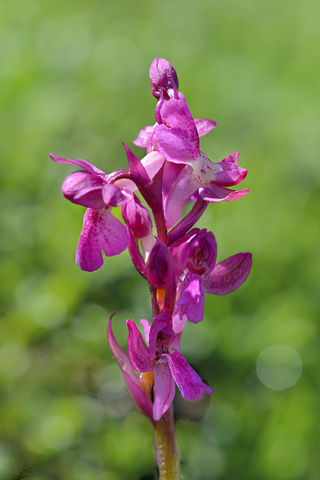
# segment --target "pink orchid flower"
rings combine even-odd
[[[155,318],[151,328],[147,320],[141,320],[149,349],[147,349],[140,332],[134,323],[127,319],[127,324],[129,331],[128,343],[127,344],[129,359],[133,368],[139,372],[154,372],[154,391],[153,418],[156,422],[167,411],[173,400],[175,393],[175,382],[182,393],[182,396],[188,400],[198,399],[204,393],[210,394],[213,390],[203,382],[199,376],[190,366],[180,352],[180,341],[169,325],[171,321],[171,317],[166,314],[160,314]]]
[[[113,207],[124,205],[133,200],[133,192],[138,189],[134,182],[128,178],[122,178],[116,179],[117,175],[124,171],[120,171],[107,174],[87,161],[80,159],[74,160],[61,158],[50,153],[51,158],[54,162],[72,164],[84,169],[71,173],[62,184],[62,194],[73,203],[87,207],[84,217],[83,226],[78,245],[76,256],[76,262],[82,270],[91,272],[100,268],[103,264],[102,250],[108,256],[118,255],[128,247],[129,239],[126,226],[111,213]],[[147,178],[152,178],[162,166],[164,159],[159,152],[152,152],[140,162],[145,170]]]
[[[187,320],[197,323],[203,319],[204,315],[204,309],[205,293],[209,293],[217,295],[225,295],[232,292],[241,286],[245,281],[249,275],[252,264],[252,254],[247,252],[234,255],[217,264],[216,265],[217,249],[217,245],[213,233],[203,229],[194,228],[183,237],[179,239],[171,245],[170,251],[176,267],[179,278],[178,287],[178,298],[173,317],[173,328],[176,333],[181,333]]]
[[[154,131],[157,148],[171,165],[164,174],[163,184],[168,186],[165,193],[164,206],[166,219],[168,228],[174,225],[179,218],[185,205],[194,194],[198,195],[208,202],[230,201],[238,199],[246,194],[249,190],[235,191],[225,187],[239,184],[246,176],[248,170],[238,167],[238,151],[217,163],[213,163],[199,148],[199,129],[191,114],[183,94],[179,93],[177,98],[172,98],[163,104],[161,111],[162,124],[156,126]],[[205,132],[208,127],[204,126]]]

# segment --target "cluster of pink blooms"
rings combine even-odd
[[[159,420],[172,403],[175,393],[175,383],[186,400],[198,399],[203,393],[211,393],[212,389],[204,383],[180,352],[180,338],[187,320],[196,323],[203,321],[205,293],[224,295],[236,290],[247,279],[253,261],[250,253],[238,253],[216,264],[217,246],[213,232],[193,227],[210,203],[237,200],[249,191],[229,189],[245,179],[247,170],[238,166],[238,152],[233,153],[218,163],[213,162],[200,150],[199,139],[217,126],[213,120],[193,119],[184,95],[178,92],[178,78],[171,64],[163,59],[155,58],[150,69],[151,93],[157,100],[154,125],[143,127],[133,144],[146,150],[146,156],[141,160],[124,144],[129,168],[107,174],[83,159],[71,160],[51,155],[52,161],[76,165],[81,168],[67,177],[62,186],[62,193],[69,201],[87,207],[76,255],[76,262],[84,271],[95,271],[103,265],[102,251],[108,256],[118,255],[127,248],[136,269],[149,282],[153,311],[153,321],[151,325],[144,319],[140,322],[144,332],[145,342],[135,323],[127,319],[128,335],[127,354],[122,351],[113,334],[111,324],[113,314],[108,322],[107,335],[110,348],[119,366],[132,398],[141,410],[153,421]],[[112,208],[122,206],[123,223],[112,214]]]

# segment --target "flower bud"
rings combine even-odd
[[[152,224],[150,216],[148,211],[146,207],[141,203],[136,195],[133,199],[128,202],[123,206],[124,212],[124,217],[128,225],[136,238],[141,238],[145,237],[150,234],[152,228]]]
[[[168,249],[161,241],[157,239],[155,244],[151,251],[147,266],[147,279],[157,290],[156,297],[159,308],[161,312],[172,315],[175,306],[177,282],[175,266],[171,255]]]
[[[215,266],[217,251],[217,246],[215,238],[212,232],[209,232],[205,229],[199,230],[198,228],[194,228],[184,236],[174,242],[170,247],[170,251],[177,267],[180,273],[183,273],[186,268],[189,272],[200,276],[209,274]]]
[[[149,282],[157,288],[160,289],[164,288],[167,284],[169,278],[175,276],[174,266],[172,258],[169,251],[165,245],[161,241],[157,240],[150,254],[147,267],[147,277]]]
[[[162,93],[164,98],[168,100],[168,99],[173,97],[175,92],[177,92],[179,84],[177,75],[175,70],[169,62],[164,59],[157,58],[152,62],[149,73],[151,84],[151,93],[155,98],[160,99]]]
[[[211,272],[215,265],[217,253],[217,246],[215,238],[212,232],[207,232],[207,229],[202,229],[192,240],[190,244],[189,256],[187,262],[187,267],[190,272],[199,275],[207,275]]]

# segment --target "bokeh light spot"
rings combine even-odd
[[[269,388],[277,390],[288,388],[294,385],[300,377],[302,370],[302,363],[299,355],[295,350],[288,346],[284,345],[275,345],[268,347],[262,351],[257,360],[256,368],[258,377],[263,384]]]

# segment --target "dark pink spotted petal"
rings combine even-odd
[[[83,226],[78,245],[76,257],[76,262],[82,270],[89,271],[94,271],[100,268],[103,264],[102,249],[107,256],[111,256],[118,255],[127,248],[129,239],[126,227],[116,218],[111,213],[111,209],[101,209],[99,210],[88,208],[84,215]]]

